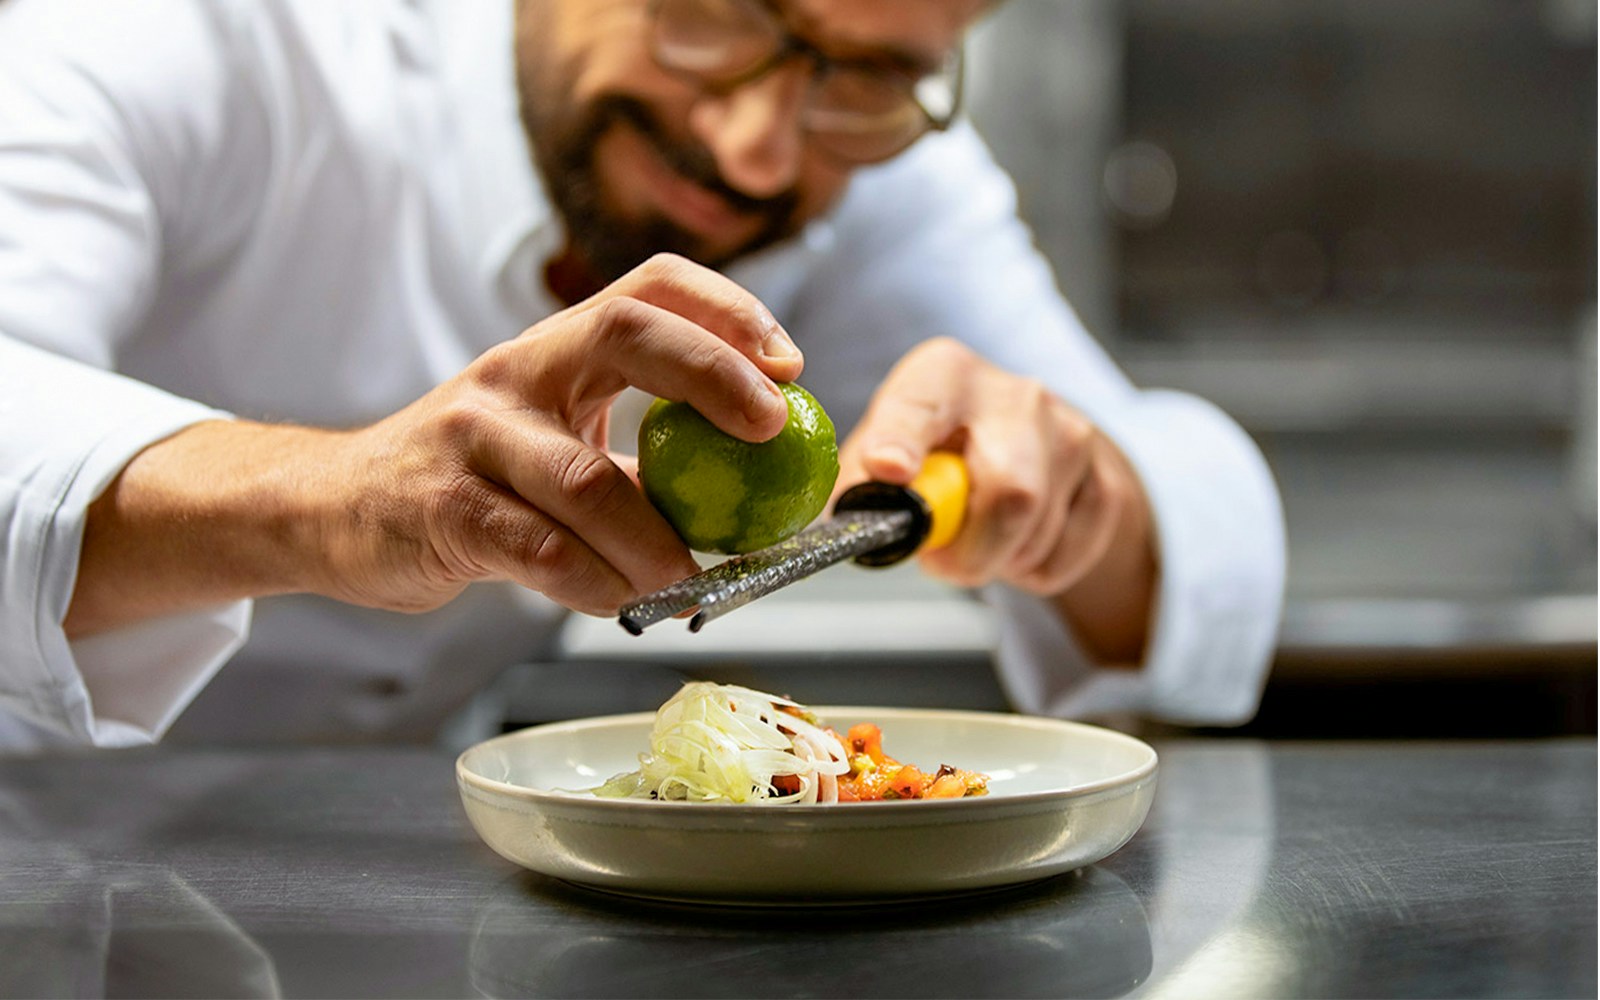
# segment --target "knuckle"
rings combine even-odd
[[[1013,386],[1009,390],[1018,407],[1030,412],[1048,412],[1052,410],[1053,396],[1043,383],[1037,379],[1029,377],[1015,377]]]
[[[517,541],[516,552],[520,562],[533,569],[539,576],[548,580],[554,586],[563,582],[577,571],[578,556],[572,537],[545,518],[532,519]]]
[[[464,475],[452,478],[441,488],[432,492],[427,501],[434,522],[449,525],[466,532],[471,537],[483,537],[493,518],[494,501],[485,485],[471,476]]]
[[[600,565],[578,538],[555,524],[542,520],[524,536],[520,549],[522,564],[530,569],[541,590],[553,598],[579,611],[591,613],[607,613],[614,610],[614,606],[608,607],[601,593],[605,588]]]
[[[1092,423],[1073,412],[1069,412],[1063,421],[1064,427],[1064,436],[1070,445],[1076,449],[1091,450],[1099,433]]]
[[[1043,492],[1020,482],[1012,481],[993,487],[984,507],[983,514],[990,519],[1005,533],[1012,533],[1031,521],[1043,502]]]
[[[656,252],[639,265],[638,271],[641,276],[650,280],[672,285],[680,284],[688,280],[694,273],[702,268],[687,258],[678,254],[669,252]]]
[[[505,526],[500,533],[500,543],[508,559],[541,591],[554,596],[562,593],[567,579],[575,574],[578,558],[574,540],[551,519],[537,514],[519,519],[515,526]]]
[[[437,538],[434,548],[440,562],[447,567],[448,575],[470,578],[482,575],[484,571],[483,561],[479,557],[484,541],[493,537],[496,514],[495,496],[486,484],[469,475],[464,474],[452,478],[437,489],[428,492],[422,502],[425,521],[436,529],[432,534]]]
[[[756,297],[736,287],[730,289],[721,303],[721,310],[730,322],[730,326],[744,336],[760,336],[772,321],[770,312]]]
[[[1074,408],[1054,397],[1048,390],[1041,386],[1043,397],[1041,403],[1047,416],[1046,428],[1059,440],[1074,449],[1090,449],[1095,443],[1095,439],[1101,435],[1094,423]]]
[[[437,411],[436,422],[439,433],[448,444],[457,447],[479,439],[488,433],[491,417],[488,411],[475,401],[457,398],[446,403]]]
[[[482,353],[473,363],[471,369],[472,376],[477,383],[488,388],[495,389],[509,385],[516,380],[519,367],[517,363],[520,351],[517,341],[507,341],[493,346]]]
[[[621,490],[625,483],[631,490],[631,483],[618,467],[603,454],[586,448],[575,448],[564,460],[558,472],[559,487],[563,494],[576,504],[588,509],[604,512],[615,508],[624,497]]]
[[[723,386],[743,385],[743,362],[733,350],[719,340],[708,339],[687,346],[682,353],[681,362],[689,376],[698,382]]]
[[[933,366],[958,376],[966,386],[977,387],[984,380],[1002,372],[965,342],[950,336],[940,336],[927,343],[927,353],[923,359]]]
[[[596,311],[595,320],[598,336],[608,341],[623,341],[633,339],[650,325],[650,309],[646,303],[630,295],[619,295],[602,302]]]
[[[940,361],[957,363],[970,360],[975,356],[969,347],[961,341],[948,335],[942,335],[927,340],[917,349],[917,353]]]
[[[716,272],[684,256],[670,252],[657,252],[640,264],[633,273],[637,277],[640,293],[648,297],[660,292],[679,294],[695,294],[695,289],[704,289],[707,276],[726,281]]]

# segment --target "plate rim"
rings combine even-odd
[[[651,723],[657,714],[653,710],[542,723],[498,735],[471,745],[457,756],[455,769],[458,782],[484,794],[509,797],[529,805],[556,807],[577,804],[609,811],[641,810],[659,816],[663,810],[689,808],[704,813],[711,806],[722,817],[775,816],[861,815],[861,809],[891,809],[908,816],[900,802],[845,803],[849,808],[841,810],[838,803],[787,804],[780,807],[751,803],[667,801],[594,797],[585,791],[541,789],[491,778],[467,767],[467,758],[496,744],[528,739],[530,734],[557,731],[581,732],[585,730]],[[982,806],[1023,805],[1092,796],[1107,791],[1136,788],[1158,772],[1160,756],[1153,746],[1138,737],[1092,723],[1035,715],[966,709],[847,705],[806,706],[818,716],[848,713],[870,718],[873,714],[908,718],[949,718],[1045,730],[1068,730],[1126,745],[1146,755],[1144,761],[1134,768],[1088,782],[1058,788],[992,796],[918,801],[916,815]]]

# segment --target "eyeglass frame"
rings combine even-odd
[[[811,65],[811,86],[814,91],[833,67],[853,68],[858,72],[879,74],[867,67],[851,67],[849,61],[832,58],[814,44],[790,31],[769,0],[756,0],[749,5],[763,11],[780,36],[779,43],[772,53],[727,80],[709,80],[704,74],[672,64],[663,58],[658,38],[663,8],[670,0],[649,0],[649,53],[659,68],[712,93],[731,93],[761,78],[797,56],[805,57]],[[913,79],[881,73],[885,82],[904,93],[921,113],[925,124],[892,151],[871,159],[847,157],[823,146],[830,156],[853,164],[866,165],[884,162],[903,152],[930,132],[948,130],[959,116],[963,105],[965,77],[965,44],[963,39],[946,58],[945,66]],[[950,111],[942,118],[931,111],[916,91],[918,82],[945,72],[952,78]]]

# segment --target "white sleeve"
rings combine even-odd
[[[248,627],[248,603],[154,621],[73,642],[60,626],[74,588],[86,508],[137,452],[195,422],[228,415],[112,372],[119,345],[143,320],[173,247],[164,242],[163,200],[182,201],[185,180],[175,167],[204,137],[190,111],[182,121],[159,119],[163,91],[174,108],[216,109],[201,96],[225,90],[204,57],[207,28],[191,3],[116,5],[22,0],[0,8],[0,529],[5,541],[0,567],[0,744],[16,748],[64,741],[120,746],[155,740],[241,641]]]
[[[1134,713],[1178,722],[1224,724],[1244,722],[1254,713],[1275,644],[1285,582],[1285,534],[1277,488],[1257,447],[1230,418],[1200,399],[1179,392],[1140,390],[1131,385],[1073,314],[1016,211],[1015,190],[970,126],[926,139],[905,158],[860,175],[835,215],[824,254],[794,305],[793,327],[807,353],[807,379],[825,381],[836,395],[822,399],[844,429],[857,421],[872,390],[909,346],[936,335],[955,336],[1004,369],[1037,378],[1088,416],[1129,456],[1151,500],[1159,540],[1160,590],[1146,660],[1137,668],[1096,669],[1043,601],[997,586],[984,592],[1003,614],[999,675],[1016,707],[1027,712],[1082,716]]]
[[[1137,468],[1154,511],[1160,569],[1156,614],[1142,669],[1096,669],[1073,643],[1053,610],[1044,601],[1008,588],[988,587],[987,597],[1005,613],[999,661],[1000,676],[1013,700],[1028,711],[1072,717],[1143,715],[1183,724],[1230,725],[1246,722],[1255,714],[1277,637],[1286,569],[1284,524],[1275,484],[1255,444],[1221,411],[1194,396],[1168,391],[1145,391],[1134,404],[1101,424]]]

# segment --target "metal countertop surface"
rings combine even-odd
[[[425,749],[143,750],[0,760],[0,996],[1142,996],[1146,997],[1441,996],[1593,996],[1596,991],[1596,743],[1588,739],[1521,742],[1315,743],[1190,739],[1158,742],[1162,777],[1146,826],[1120,852],[1085,870],[1016,889],[923,905],[819,910],[722,909],[648,904],[589,892],[521,871],[485,848],[468,825],[456,794],[451,756]]]

